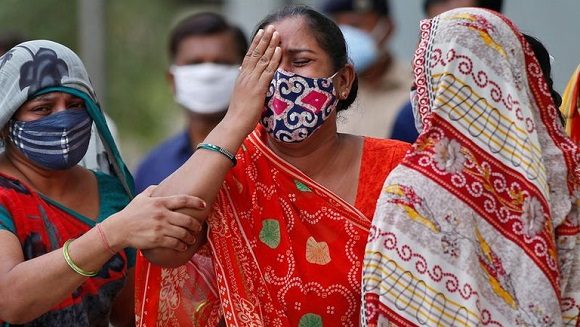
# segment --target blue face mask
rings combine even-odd
[[[57,170],[67,169],[76,165],[83,157],[86,153],[91,135],[92,120],[88,113],[85,109],[68,109],[40,119],[28,122],[12,120],[10,124],[9,133],[11,142],[30,160],[37,165],[46,169]]]
[[[363,72],[376,62],[379,56],[379,51],[376,43],[373,37],[368,33],[360,29],[347,25],[340,25],[340,28],[346,41],[349,57],[352,61],[356,72],[359,73]]]

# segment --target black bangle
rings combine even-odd
[[[197,145],[196,150],[199,149],[203,149],[212,151],[220,153],[225,156],[231,161],[232,165],[232,167],[236,166],[237,162],[237,161],[234,154],[233,154],[227,150],[219,146],[213,144],[207,143],[201,143]]]

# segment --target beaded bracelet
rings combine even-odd
[[[232,167],[236,166],[237,162],[236,158],[235,157],[232,153],[225,149],[219,146],[213,144],[207,143],[201,143],[197,145],[196,149],[203,149],[212,151],[220,153],[228,158],[232,163]]]
[[[70,239],[65,242],[65,243],[63,247],[63,255],[66,262],[72,270],[81,275],[87,277],[93,277],[97,275],[99,271],[86,271],[76,265],[71,258],[69,254],[69,247],[70,243],[75,239]]]

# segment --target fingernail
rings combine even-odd
[[[201,208],[206,208],[207,205],[205,201],[202,201],[201,204]]]

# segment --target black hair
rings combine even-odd
[[[172,62],[174,60],[181,42],[185,39],[192,36],[203,36],[227,32],[231,32],[237,47],[240,59],[243,59],[248,49],[248,42],[242,30],[238,27],[230,24],[219,14],[208,12],[203,12],[191,15],[180,21],[171,31],[169,39],[169,55]]]
[[[547,83],[551,93],[553,100],[557,107],[561,107],[562,99],[560,95],[553,87],[553,82],[551,74],[551,68],[550,57],[548,52],[544,45],[536,38],[532,36],[522,33],[522,34],[526,40],[530,45],[539,63],[545,79]]]
[[[294,5],[285,7],[274,12],[265,17],[258,25],[254,34],[260,29],[264,29],[267,25],[292,17],[303,17],[321,48],[328,54],[332,61],[334,72],[342,68],[348,63],[348,59],[346,43],[343,35],[341,31],[334,21],[308,6],[302,5]],[[358,90],[358,78],[355,74],[355,78],[347,98],[338,102],[337,111],[345,110],[353,103],[356,98]]]
[[[551,75],[551,68],[550,57],[548,52],[544,45],[536,38],[528,34],[522,33],[522,34],[526,40],[530,45],[540,65],[542,72],[550,90],[551,96],[557,108],[559,108],[562,102],[562,99],[560,95],[553,87],[553,81]],[[564,118],[559,110],[557,110],[562,125],[566,124]]]
[[[503,2],[503,0],[477,0],[476,7],[478,7],[493,10],[497,12],[502,12]],[[429,7],[435,4],[442,2],[446,2],[448,0],[424,0],[423,5],[423,10],[425,14],[427,14]]]
[[[345,12],[355,12],[359,13],[366,12],[373,12],[378,14],[382,16],[390,16],[390,11],[391,13],[389,2],[388,0],[325,0],[320,7],[320,8],[323,13],[331,15],[340,13]]]

